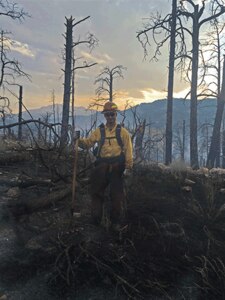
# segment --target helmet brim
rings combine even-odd
[[[100,112],[103,114],[111,112],[117,112],[119,110],[107,110]]]

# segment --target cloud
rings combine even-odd
[[[90,76],[80,75],[81,74],[76,74],[76,78],[87,80],[91,79],[90,78]]]
[[[153,89],[147,89],[145,90],[141,90],[142,95],[143,93],[144,102],[151,102],[158,99],[162,99],[166,98],[167,92],[165,91],[161,91]]]
[[[183,1],[183,3],[182,3],[185,8],[187,9],[188,7],[192,8],[193,7],[191,3],[191,6],[189,2],[188,4],[188,1]],[[194,5],[200,5],[201,8],[202,6],[203,1],[201,0],[193,0]]]
[[[35,57],[35,53],[30,49],[28,44],[22,43],[18,41],[14,40],[13,39],[11,46],[11,50],[14,51],[18,52],[23,55],[25,56],[34,57]]]
[[[99,54],[95,55],[95,56],[88,52],[82,51],[80,53],[82,56],[83,57],[94,62],[97,62],[99,64],[106,64],[113,59],[107,54]]]
[[[178,92],[174,92],[174,98],[185,98],[189,92],[190,90],[190,88],[186,88]]]
[[[167,97],[167,91],[163,91],[152,89],[147,89],[145,90],[141,90],[141,92],[143,95],[142,103],[143,102],[152,102],[159,99],[166,99]],[[173,93],[173,98],[185,98],[189,92],[190,90],[189,86],[188,88],[181,89],[181,90],[176,92],[175,90]]]
[[[129,91],[125,90],[117,90],[116,93],[115,100],[114,100],[117,104],[120,110],[122,110],[130,106],[138,105],[139,104],[145,102],[152,102],[150,101],[144,101],[146,100],[142,97],[137,97],[131,96]]]

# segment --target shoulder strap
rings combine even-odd
[[[97,157],[101,156],[100,155],[100,152],[103,145],[105,141],[105,127],[103,123],[101,123],[99,127],[100,131],[100,137],[101,135],[100,140],[99,142],[98,145]]]
[[[123,152],[123,142],[121,136],[121,126],[119,123],[116,128],[116,138],[118,143],[122,150]]]

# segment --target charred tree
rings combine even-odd
[[[180,38],[177,44],[179,48],[176,52],[175,59],[179,60],[176,66],[186,73],[186,77],[190,83],[191,86],[189,94],[191,98],[190,125],[190,163],[193,168],[198,168],[198,154],[197,131],[197,101],[199,85],[198,76],[200,49],[201,42],[199,37],[200,35],[200,30],[203,25],[211,21],[216,19],[221,15],[225,13],[225,8],[222,1],[217,0],[213,0],[208,4],[215,5],[211,11],[211,14],[202,19],[203,14],[205,11],[205,1],[203,0],[201,7],[192,0],[180,0],[181,5],[177,10],[177,20],[179,21],[179,25],[176,31],[176,36]],[[153,40],[156,44],[156,48],[155,53],[152,59],[157,61],[157,57],[161,54],[161,48],[169,39],[171,35],[171,31],[169,27],[172,17],[170,13],[163,19],[159,13],[157,15],[152,17],[150,24],[147,24],[143,30],[139,31],[137,37],[144,49],[145,57],[147,54],[147,47],[150,46],[150,39],[147,32],[152,32],[153,36]],[[186,34],[191,40],[191,50],[188,51],[186,43]],[[159,41],[158,37],[164,33],[166,36]],[[189,74],[191,75],[189,79]]]
[[[21,86],[19,86],[19,106],[18,121],[19,125],[18,126],[18,140],[21,140],[22,138],[22,123],[21,125],[22,119],[22,109],[23,93],[23,87]]]
[[[83,61],[83,64],[79,64],[76,62],[80,59],[82,59],[82,57],[80,57],[76,59],[75,56],[75,49],[73,49],[72,56],[72,79],[71,94],[72,122],[72,132],[74,136],[75,130],[75,85],[76,71],[80,69],[90,68],[91,67],[96,65],[98,63],[94,62],[91,62]],[[86,40],[78,41],[73,44],[73,47],[75,47],[81,44],[86,44],[92,51],[92,49],[98,42],[98,41],[94,36],[93,34],[89,34],[89,35]]]
[[[173,133],[174,139],[173,145],[174,151],[174,156],[177,160],[177,155],[178,153],[178,158],[183,161],[185,160],[185,145],[186,135],[185,120],[183,120],[181,124],[181,122],[178,122],[174,129],[174,135]]]
[[[66,19],[66,33],[65,37],[66,41],[65,50],[65,58],[64,81],[64,89],[63,102],[62,121],[61,136],[60,143],[60,147],[64,147],[68,139],[68,129],[69,121],[70,107],[70,103],[71,93],[73,98],[74,103],[74,88],[75,72],[77,69],[81,69],[91,67],[97,63],[89,63],[84,60],[83,65],[79,66],[72,65],[74,61],[73,52],[73,48],[81,44],[88,44],[90,48],[93,48],[97,40],[92,33],[88,35],[87,39],[83,40],[78,40],[77,42],[73,42],[73,28],[84,21],[91,17],[89,16],[84,18],[74,23],[74,20],[71,15],[70,19]]]
[[[190,116],[190,160],[191,166],[195,169],[199,167],[198,158],[197,134],[197,97],[198,77],[199,55],[199,28],[200,30],[199,23],[200,14],[199,11],[199,5],[194,5],[194,13],[190,15],[192,15],[193,21],[192,44],[192,63],[191,86],[191,92],[190,97],[191,95]]]
[[[185,158],[185,147],[186,133],[186,129],[185,120],[183,120],[182,130],[183,134],[181,135],[183,136],[182,143],[182,147],[181,158],[184,162]]]
[[[23,76],[27,77],[29,80],[29,75],[22,70],[21,65],[15,58],[10,57],[11,47],[13,43],[9,35],[10,33],[2,29],[1,28],[0,39],[0,90],[6,89],[11,93],[11,85],[14,85],[16,81],[16,78]],[[25,19],[25,17],[29,17],[29,14],[19,7],[15,2],[6,0],[2,0],[0,3],[0,17],[2,18],[6,17],[11,19],[21,21]],[[2,109],[5,113],[7,109],[11,113],[10,106],[10,102],[8,97],[1,94],[0,97],[0,105]]]
[[[167,109],[166,130],[166,145],[165,160],[165,164],[167,165],[171,163],[172,159],[172,133],[173,111],[173,96],[174,74],[175,55],[176,39],[176,31],[177,9],[177,0],[173,0],[172,5],[172,12],[171,29],[170,44],[169,65],[168,84],[167,105]]]
[[[72,70],[72,95],[71,99],[72,103],[72,131],[74,134],[75,130],[75,110],[74,112],[75,106],[75,62],[74,51],[73,49],[72,56],[72,65],[73,69]]]
[[[113,90],[114,80],[117,78],[124,78],[123,75],[123,70],[126,70],[126,68],[121,65],[118,65],[110,69],[109,67],[105,67],[102,72],[98,75],[94,83],[99,85],[96,90],[96,94],[98,97],[98,99],[105,101],[110,101],[112,102],[115,97],[114,88]]]
[[[6,124],[5,119],[6,121],[6,113],[3,107],[0,111],[0,116],[2,120],[2,125],[3,123],[2,127],[3,131],[3,136],[6,137],[6,127],[5,129]]]
[[[189,56],[191,62],[189,68],[191,71],[191,88],[190,95],[191,99],[190,116],[190,160],[191,166],[195,169],[199,167],[198,158],[198,145],[197,130],[198,126],[197,121],[197,109],[198,87],[198,75],[199,63],[200,41],[199,37],[200,35],[200,30],[203,25],[217,18],[221,15],[225,13],[225,7],[217,1],[211,1],[212,5],[215,3],[217,4],[217,8],[213,10],[211,15],[207,17],[202,19],[202,16],[205,10],[205,1],[202,1],[202,5],[201,8],[191,0],[183,0],[181,4],[188,3],[193,10],[193,12],[188,11],[184,7],[179,13],[183,16],[192,20],[192,31],[188,31],[191,37],[192,41],[192,50]]]
[[[0,3],[0,16],[3,16],[8,17],[14,20],[18,20],[20,21],[24,19],[25,17],[29,16],[28,13],[23,10],[23,8],[20,8],[17,4],[17,3],[6,0],[1,0]]]
[[[225,168],[225,125],[223,120],[223,124],[222,137],[222,168]]]
[[[143,152],[143,140],[145,132],[146,124],[146,120],[144,120],[138,127],[136,132],[135,147],[135,159],[139,161],[142,161],[144,157]]]
[[[212,168],[214,166],[216,158],[218,153],[218,149],[220,144],[220,132],[222,121],[224,108],[225,100],[225,63],[224,61],[223,68],[223,78],[221,91],[218,98],[216,114],[214,123],[212,137],[209,152],[207,160],[207,166],[208,168]]]
[[[62,122],[61,133],[60,146],[63,147],[66,145],[68,133],[69,115],[70,98],[71,88],[71,81],[72,59],[72,45],[73,41],[72,37],[73,29],[73,24],[74,18],[73,20],[72,15],[68,20],[66,17],[66,35],[65,40],[66,38],[65,53],[65,60],[64,81],[64,88],[63,101]]]
[[[213,30],[208,34],[212,37],[210,39],[207,37],[205,44],[209,48],[206,53],[210,55],[209,58],[207,56],[207,61],[205,61],[203,67],[208,74],[206,75],[209,79],[207,80],[211,83],[205,88],[207,89],[203,92],[205,97],[213,97],[217,99],[217,106],[220,106],[219,101],[220,103],[219,97],[221,89],[222,74],[223,70],[222,65],[222,52],[225,45],[223,38],[225,26],[224,21],[216,19],[211,22]],[[221,150],[221,135],[219,137],[216,154],[215,165],[216,167],[220,167],[221,155],[220,156]]]
[[[9,33],[2,30],[0,33],[0,91],[3,90],[7,90],[14,94],[11,90],[12,86],[19,85],[16,83],[16,79],[20,77],[25,77],[28,79],[30,79],[29,75],[23,71],[19,62],[15,59],[10,57],[12,43],[13,43],[9,36]],[[10,102],[8,97],[0,95],[0,106],[6,108],[10,111]]]

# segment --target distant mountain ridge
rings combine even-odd
[[[146,119],[146,121],[151,123],[153,128],[159,128],[163,129],[166,125],[166,117],[167,103],[166,99],[160,99],[150,103],[142,103],[126,110],[125,113],[125,125],[129,122],[130,124],[133,120],[133,111],[136,110],[137,115],[142,119]],[[76,123],[76,127],[84,129],[90,128],[90,125],[96,117],[98,118],[97,125],[104,121],[104,117],[101,113],[94,110],[87,109],[81,106],[75,107]],[[216,99],[208,99],[204,100],[198,100],[198,126],[204,123],[208,123],[213,124],[217,105]],[[190,100],[178,99],[174,99],[173,104],[173,126],[177,126],[177,124],[183,122],[184,119],[189,127],[190,107]],[[52,105],[50,105],[35,109],[28,110],[34,119],[46,117],[47,113],[49,114],[49,122],[53,122],[53,112]],[[56,115],[56,122],[61,122],[62,105],[58,103],[55,107]],[[23,112],[23,119],[30,119],[28,112]],[[123,117],[119,111],[118,116],[118,121],[121,121]],[[13,116],[14,122],[17,118],[17,114]],[[10,119],[10,124],[12,121]]]
[[[137,106],[137,111],[141,116],[141,117],[146,119],[146,121],[150,121],[154,127],[159,128],[164,128],[166,125],[167,99],[163,99],[161,100],[157,100],[151,103],[143,103]],[[216,99],[207,99],[203,100],[198,100],[198,124],[200,125],[207,122],[213,124],[216,110],[217,103]],[[173,126],[176,126],[177,123],[183,122],[184,119],[188,127],[190,120],[190,100],[178,99],[173,99]]]
[[[28,114],[28,112],[27,111],[23,111],[23,118],[26,119],[30,118],[30,117],[29,112],[30,113],[34,119],[46,116],[47,112],[50,115],[54,114],[53,113],[53,106],[51,105],[47,105],[49,106],[45,106],[38,108],[34,109],[30,109]],[[79,107],[75,107],[75,113],[76,115],[87,116],[95,112],[96,111],[90,110],[92,109],[87,109],[81,106],[77,106]],[[55,104],[55,113],[57,116],[58,112],[60,116],[62,112],[62,104]]]

